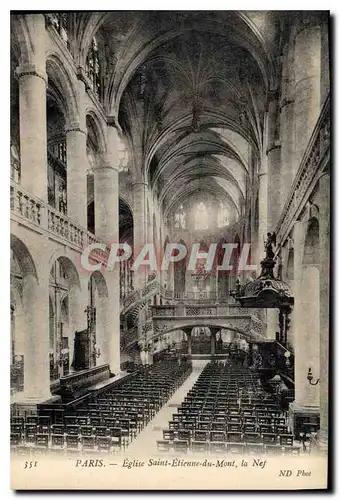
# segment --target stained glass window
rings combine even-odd
[[[195,217],[195,229],[198,230],[203,230],[208,229],[208,214],[206,206],[203,202],[200,202],[197,207]]]
[[[220,204],[218,215],[217,222],[218,227],[223,227],[228,225],[229,223],[229,214],[227,209],[221,201]]]
[[[185,229],[186,227],[186,215],[183,208],[183,205],[180,205],[178,212],[175,215],[175,228],[178,229]]]

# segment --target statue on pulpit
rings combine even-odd
[[[275,232],[271,233],[267,233],[267,239],[265,242],[265,246],[266,258],[272,260],[274,257],[273,245],[275,248],[276,244],[276,236]]]

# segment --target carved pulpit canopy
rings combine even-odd
[[[235,289],[229,293],[244,307],[263,308],[267,308],[290,309],[294,303],[294,298],[288,285],[280,279],[274,276],[274,268],[276,264],[274,257],[275,254],[273,248],[276,244],[275,237],[275,233],[268,233],[265,245],[266,256],[261,262],[261,274],[254,280],[247,280],[243,285],[238,278]]]

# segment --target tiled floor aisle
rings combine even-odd
[[[147,454],[153,453],[157,451],[157,440],[163,439],[163,435],[162,430],[168,428],[168,423],[172,418],[172,414],[177,412],[177,408],[183,401],[187,393],[193,386],[198,378],[204,367],[203,363],[200,367],[194,367],[190,375],[178,390],[177,390],[166,404],[156,415],[142,431],[126,450],[126,454],[140,453],[142,451]]]

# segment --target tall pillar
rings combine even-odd
[[[319,386],[312,386],[307,379],[308,369],[311,368],[315,379],[319,377],[319,345],[320,341],[319,308],[319,269],[314,265],[304,265],[304,256],[306,223],[298,221],[294,227],[294,294],[295,302],[292,320],[293,321],[294,335],[295,377],[295,400],[290,406],[290,423],[296,435],[298,435],[301,420],[319,416]]]
[[[279,123],[278,93],[275,91],[269,94],[268,113],[268,128],[267,132],[268,136],[267,153],[268,183],[268,206],[267,210],[268,232],[273,231],[280,217],[282,209],[280,197],[281,156],[281,145],[279,139],[279,130],[278,121]],[[262,203],[261,198],[258,202]]]
[[[302,17],[298,26],[296,26],[296,31],[294,45],[294,61],[293,70],[295,77],[293,94],[294,104],[294,159],[293,166],[294,176],[299,166],[307,146],[320,113],[321,97],[320,83],[321,81],[321,29],[317,21],[311,18],[314,13],[304,12],[299,15]]]
[[[113,127],[108,125],[108,150],[106,154],[102,155],[101,162],[94,170],[95,223],[96,235],[106,243],[110,244],[119,242],[119,181],[118,158],[118,131]]]
[[[46,276],[42,277],[38,285],[36,278],[31,275],[25,276],[23,284],[23,302],[26,320],[26,328],[27,336],[24,351],[24,395],[27,403],[41,402],[51,397],[50,388],[49,353],[49,336],[46,328],[49,323],[49,274]]]
[[[282,76],[280,110],[280,127],[281,149],[281,167],[280,190],[280,206],[283,207],[286,201],[293,182],[296,169],[293,165],[293,160],[294,146],[293,142],[294,136],[294,129],[292,125],[294,121],[294,102],[292,96],[292,86],[294,83],[294,74],[292,78],[292,68],[294,60],[293,55],[293,49],[288,42],[283,49]]]
[[[216,352],[216,331],[218,330],[212,329],[211,330],[211,355],[213,355],[214,356]]]
[[[134,260],[136,258],[146,243],[147,241],[147,231],[148,231],[146,202],[147,198],[147,184],[143,181],[133,183],[133,199],[134,221]],[[148,266],[141,266],[136,270],[134,271],[135,289],[139,289],[143,287],[147,281],[148,270]]]
[[[101,164],[94,170],[95,213],[95,221],[96,235],[108,244],[119,242],[119,180],[118,161],[119,139],[118,133],[115,127],[109,125],[107,131],[107,151]],[[108,290],[109,302],[107,310],[105,329],[106,333],[109,353],[108,357],[111,372],[116,374],[120,372],[120,305],[119,266],[117,262],[112,270],[107,270],[105,274],[105,278]]]
[[[328,429],[329,407],[329,383],[328,376],[329,356],[329,326],[330,322],[329,313],[329,294],[330,278],[329,271],[330,249],[330,237],[329,233],[330,217],[329,205],[330,187],[329,175],[324,175],[319,182],[320,203],[319,208],[320,221],[319,230],[320,254],[320,367],[325,367],[320,374],[320,434],[319,439],[321,451],[327,451],[328,445]]]
[[[45,20],[43,14],[30,14],[24,16],[32,51],[30,64],[25,64],[16,69],[19,79],[20,141],[21,171],[21,184],[28,192],[44,201],[47,201],[47,138],[46,115],[46,85],[47,79],[45,50],[46,46],[45,35]]]
[[[70,218],[87,230],[87,173],[88,163],[86,151],[86,135],[85,118],[77,123],[70,124],[66,130],[67,152],[67,213]],[[79,80],[78,85],[81,92],[85,92],[84,83]]]
[[[192,354],[192,340],[191,329],[186,329],[182,331],[184,331],[187,337],[187,345],[188,353],[187,351],[188,356],[191,356]]]

